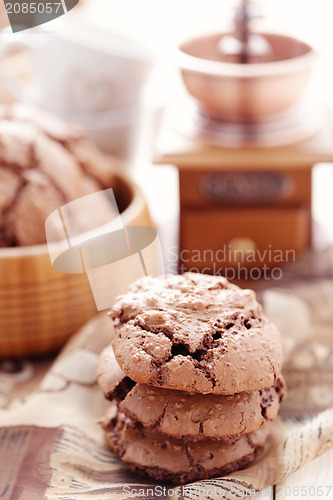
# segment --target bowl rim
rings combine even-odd
[[[202,39],[220,36],[221,37],[229,32],[214,32],[196,36],[181,41],[176,48],[176,61],[181,70],[189,70],[193,72],[206,75],[235,78],[250,78],[263,77],[282,74],[291,70],[293,72],[308,67],[319,54],[319,50],[302,39],[287,34],[276,32],[264,32],[260,31],[255,33],[264,36],[273,35],[291,39],[307,46],[308,52],[304,54],[280,61],[276,61],[246,64],[227,62],[214,61],[187,54],[183,49],[185,44]]]
[[[128,206],[120,215],[122,218],[124,226],[125,225],[136,217],[136,215],[142,212],[146,205],[145,199],[139,186],[127,175],[113,168],[110,168],[110,176],[113,176],[117,178],[129,188],[131,195],[131,201]],[[49,248],[58,249],[56,248],[62,249],[64,244],[63,240],[49,244],[45,243],[41,244],[17,247],[8,247],[0,248],[0,260],[3,259],[28,258],[42,256],[49,256]]]

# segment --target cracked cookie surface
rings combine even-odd
[[[110,313],[114,321],[115,335],[113,346],[118,363],[127,376],[136,382],[162,388],[209,394],[229,395],[237,393],[253,391],[272,387],[281,372],[282,350],[279,332],[265,317],[253,291],[241,289],[229,283],[225,278],[194,273],[186,273],[178,276],[172,275],[162,278],[145,277],[132,285],[128,293],[118,298]]]
[[[112,347],[108,346],[101,354],[98,365],[98,382],[106,397],[111,400],[115,399],[119,401],[119,410],[133,421],[137,421],[149,429],[175,437],[196,440],[208,438],[213,439],[227,439],[263,428],[269,421],[276,419],[280,404],[284,398],[286,390],[283,378],[279,378],[271,388],[228,396],[210,395],[204,395],[160,388],[135,383],[128,378],[120,368],[115,358]]]
[[[245,392],[230,396],[204,395],[172,390],[155,388],[142,384],[136,384],[119,405],[119,410],[132,420],[140,422],[144,427],[175,437],[195,440],[206,439],[225,439],[230,440],[233,436],[246,434],[264,427],[269,421],[274,420],[277,416],[282,397],[279,393],[283,383],[279,378],[273,387],[259,391]]]
[[[103,425],[108,443],[121,458],[126,463],[135,471],[146,473],[157,480],[170,481],[181,484],[189,481],[221,476],[243,468],[250,464],[253,460],[257,451],[265,442],[269,433],[269,426],[241,437],[236,438],[229,442],[209,440],[201,441],[187,441],[168,437],[160,433],[153,433],[139,424],[132,421],[112,407],[105,417]]]

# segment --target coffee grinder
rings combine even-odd
[[[203,35],[183,42],[178,49],[178,62],[187,93],[165,112],[156,145],[155,164],[174,164],[179,171],[180,207],[179,272],[191,270],[226,275],[231,279],[260,279],[265,273],[281,272],[281,266],[293,261],[312,247],[311,189],[312,169],[316,163],[333,161],[333,132],[329,108],[303,98],[316,55],[314,50],[309,44],[296,38],[278,33],[255,32],[252,27],[253,17],[250,0],[241,0],[236,11],[233,32]]]

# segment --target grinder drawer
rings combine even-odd
[[[180,220],[180,265],[183,265],[183,270],[192,268],[203,269],[212,268],[214,263],[224,266],[236,266],[241,265],[248,268],[265,266],[275,267],[294,260],[294,256],[307,249],[311,242],[311,218],[310,211],[307,207],[279,208],[264,208],[225,209],[221,210],[187,209],[182,210]]]

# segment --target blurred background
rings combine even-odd
[[[175,48],[180,40],[202,33],[227,30],[231,25],[236,3],[231,0],[185,0],[179,1],[131,0],[81,0],[78,6],[66,15],[35,29],[17,34],[2,34],[2,70],[5,68],[4,55],[6,43],[36,41],[41,30],[45,40],[75,32],[80,44],[86,44],[107,50],[109,57],[95,67],[89,67],[89,76],[85,76],[80,66],[77,76],[70,70],[71,87],[78,106],[85,102],[81,110],[70,112],[55,103],[52,94],[52,88],[44,89],[43,106],[72,121],[78,122],[85,128],[92,139],[106,151],[126,159],[126,168],[130,168],[147,195],[153,216],[159,225],[169,225],[170,233],[165,237],[175,242],[177,231],[177,173],[175,169],[164,167],[152,170],[152,137],[159,111],[168,103],[184,91],[175,62]],[[276,31],[304,39],[318,49],[318,59],[307,91],[313,100],[333,104],[333,32],[330,25],[333,14],[333,3],[329,0],[267,0],[253,2],[262,18],[255,21],[255,27],[264,31]],[[330,192],[333,176],[329,165],[318,166],[315,171],[313,217],[326,226],[327,235],[333,239],[333,229],[330,219],[332,204]],[[115,66],[115,81],[123,87],[123,93],[114,99],[109,108],[101,113],[90,115],[85,112],[99,103],[91,102],[102,65]],[[26,82],[31,83],[38,73],[36,66],[44,65],[45,55],[39,47],[36,58],[30,53],[21,53],[18,46],[12,48],[12,69]],[[66,71],[66,45],[54,51],[51,66],[59,72],[61,67]],[[4,76],[2,71],[1,100],[6,101],[13,99],[11,82],[4,83]],[[32,100],[26,94],[14,92],[19,100]],[[84,53],[79,52],[71,56],[84,60]],[[9,22],[2,11],[3,26]],[[45,70],[50,75],[50,58]],[[131,59],[125,63],[122,57]]]
[[[82,16],[94,26],[141,40],[156,51],[157,57],[155,71],[146,90],[147,102],[164,103],[173,99],[175,92],[179,92],[181,87],[179,73],[175,67],[173,50],[179,41],[200,33],[224,31],[230,28],[236,3],[231,0],[181,0],[160,1],[148,0],[125,0],[120,3],[115,0],[96,0],[92,2],[87,1]],[[264,19],[258,19],[256,27],[263,30],[281,32],[306,40],[319,50],[317,63],[308,91],[312,98],[333,104],[333,32],[332,28],[333,4],[330,0],[267,0],[255,2]],[[317,165],[314,176],[314,203],[313,210],[314,218],[325,225],[329,237],[333,240],[333,224],[331,224],[331,215],[333,208],[331,196],[331,188],[333,181],[333,172],[328,165]],[[176,178],[171,180],[172,171],[167,173],[171,181],[176,182]],[[168,193],[175,192],[170,186]],[[163,175],[160,169],[158,175]]]

